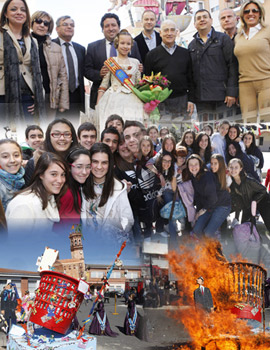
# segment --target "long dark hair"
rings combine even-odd
[[[167,152],[165,148],[166,141],[169,139],[172,140],[173,144],[173,148],[174,147],[172,152],[169,153],[172,153],[172,156],[175,157],[176,145],[176,141],[174,137],[171,133],[170,133],[166,135],[163,140],[162,145],[162,152]]]
[[[92,163],[92,158],[94,154],[99,153],[104,153],[108,155],[109,166],[108,171],[105,178],[105,184],[104,182],[101,198],[99,205],[99,207],[100,207],[104,206],[107,202],[109,197],[113,194],[114,188],[114,164],[113,155],[108,145],[101,143],[96,143],[91,147],[90,152],[90,158]],[[86,197],[86,199],[93,199],[97,196],[94,190],[94,181],[92,173],[91,173],[87,180],[87,185],[89,189],[89,197]]]
[[[160,174],[163,174],[164,178],[169,181],[173,181],[172,180],[174,173],[174,165],[175,159],[171,152],[164,151],[158,158],[158,159],[155,165],[157,169]],[[169,169],[167,175],[165,175],[162,166],[162,161],[164,157],[164,156],[169,155],[171,158],[171,164]]]
[[[74,127],[70,121],[64,118],[58,118],[60,119],[56,119],[49,124],[46,131],[45,135],[45,139],[43,144],[44,146],[44,150],[48,152],[57,153],[53,147],[51,141],[51,133],[52,127],[56,124],[60,123],[65,124],[69,127],[72,135],[72,142],[69,149],[66,152],[65,150],[65,155],[69,152],[71,148],[76,147],[78,144],[76,133]]]
[[[222,155],[218,154],[213,154],[211,157],[211,159],[215,159],[218,161],[219,165],[219,166],[218,170],[216,174],[218,178],[218,182],[219,180],[221,190],[226,190],[226,166],[225,161]]]
[[[137,165],[144,166],[148,160],[154,156],[154,146],[152,141],[150,137],[146,135],[141,138],[139,145],[139,152],[138,156],[139,160],[137,163]],[[150,144],[150,151],[148,155],[146,156],[145,156],[142,154],[141,145],[143,141],[148,141]]]
[[[252,137],[252,142],[249,148],[246,147],[246,154],[250,154],[253,155],[255,151],[258,147],[256,146],[256,142],[254,133],[251,131],[247,131],[249,132],[245,132],[242,137],[242,141],[244,141],[244,137],[247,135],[251,135]]]
[[[26,37],[27,36],[30,34],[30,30],[31,20],[30,12],[27,4],[25,0],[20,0],[24,3],[26,11],[26,20],[22,27],[22,35]],[[6,24],[8,24],[8,20],[6,17],[7,8],[12,1],[13,0],[6,0],[2,8],[0,18],[0,31],[2,32],[4,31],[3,26]]]
[[[29,191],[37,195],[41,199],[42,203],[42,209],[45,210],[48,205],[49,195],[44,186],[40,177],[40,176],[44,174],[51,164],[56,164],[63,169],[66,175],[66,180],[69,174],[69,170],[68,166],[64,160],[59,156],[53,153],[48,152],[44,152],[39,158],[37,163],[35,169],[30,185],[25,189],[17,193],[18,194]],[[64,184],[59,194],[55,195],[56,202],[58,205],[59,200],[66,191],[66,188]]]
[[[83,184],[78,184],[71,174],[71,172],[70,171],[70,175],[68,178],[68,186],[71,191],[72,195],[74,199],[74,207],[77,213],[80,213],[81,207],[80,209],[79,202],[79,196],[78,192],[80,185],[81,187],[83,192],[86,197],[90,196],[88,195],[89,191],[87,188],[86,182]],[[83,147],[75,147],[77,148],[73,148],[67,156],[66,159],[67,163],[71,166],[71,164],[75,162],[79,157],[80,155],[84,155],[88,156],[90,161],[90,151]]]
[[[195,143],[196,135],[194,131],[190,129],[189,129],[185,131],[182,136],[180,143],[181,146],[185,146],[187,149],[190,148],[194,149]],[[185,138],[188,133],[191,133],[193,137],[193,142],[191,146],[187,145],[185,141]]]
[[[227,143],[231,141],[234,141],[235,139],[234,140],[230,139],[229,134],[229,133],[232,128],[236,129],[237,134],[236,138],[238,138],[240,136],[241,130],[239,125],[237,124],[232,124],[234,125],[230,125],[228,132],[225,137]]]
[[[208,139],[208,146],[206,147],[204,155],[205,161],[206,164],[210,162],[211,154],[211,141],[209,135],[205,132],[201,132],[197,134],[195,142],[194,153],[198,155],[200,155],[200,148],[199,144],[203,136],[206,136]]]

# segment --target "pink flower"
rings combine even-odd
[[[144,109],[147,113],[151,113],[158,105],[161,102],[158,100],[153,100],[144,104]]]

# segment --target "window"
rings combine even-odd
[[[104,272],[98,271],[91,271],[91,278],[102,278],[104,274],[102,273]]]
[[[134,279],[138,278],[138,272],[127,272],[125,276],[127,279]]]
[[[111,275],[111,278],[121,278],[121,272],[119,271],[113,271]]]
[[[260,137],[259,140],[259,146],[263,146],[264,138],[265,137]]]

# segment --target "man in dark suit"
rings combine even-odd
[[[70,109],[60,115],[73,119],[77,122],[80,115],[80,111],[85,112],[85,101],[84,78],[85,52],[85,48],[81,45],[72,41],[71,41],[74,34],[74,30],[75,24],[73,19],[69,16],[63,16],[58,18],[56,22],[56,30],[58,34],[58,38],[52,40],[61,46],[66,66],[69,79],[69,95]]]
[[[203,277],[200,276],[196,281],[199,286],[194,292],[194,300],[196,308],[201,308],[208,312],[214,311],[213,310],[213,301],[211,293],[209,289],[210,288],[204,287],[204,281]]]
[[[157,33],[154,29],[156,25],[157,17],[156,19],[156,14],[151,10],[145,10],[142,15],[142,19],[143,31],[137,36],[134,39],[137,43],[140,53],[142,61],[143,65],[144,64],[146,55],[148,52],[156,47],[161,44],[161,38],[158,32]]]
[[[102,18],[100,24],[104,35],[104,39],[99,40],[89,44],[87,49],[85,65],[85,77],[93,82],[91,89],[90,98],[90,107],[94,110],[96,103],[97,99],[98,89],[103,78],[109,70],[104,66],[104,61],[110,57],[117,56],[116,50],[113,45],[113,41],[120,30],[120,21],[118,16],[112,13],[106,13]],[[136,43],[135,41],[130,54],[131,57],[136,58],[141,61],[140,54]]]

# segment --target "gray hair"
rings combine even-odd
[[[61,24],[61,22],[66,20],[67,19],[72,19],[74,23],[74,20],[70,17],[72,16],[66,15],[64,16],[59,17],[56,21],[56,27],[59,27]]]

